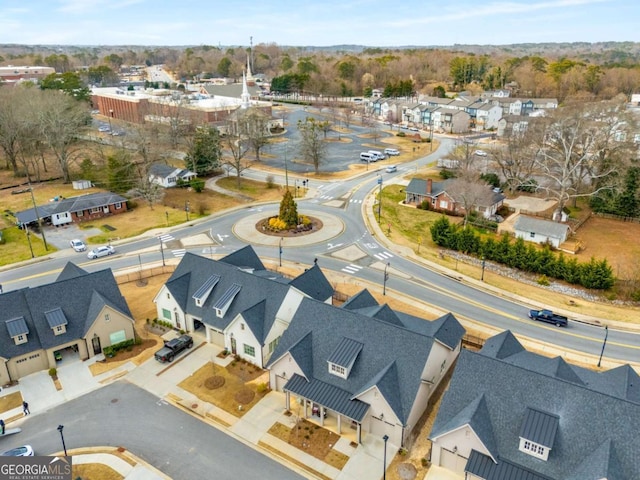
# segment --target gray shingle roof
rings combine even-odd
[[[233,318],[253,307],[261,301],[266,300],[264,311],[264,323],[262,330],[265,335],[270,331],[279,309],[289,289],[288,285],[270,278],[252,273],[254,268],[263,266],[251,247],[246,247],[218,261],[189,253],[183,257],[174,272],[166,283],[166,287],[179,304],[182,311],[194,316],[204,323],[221,331],[225,329]],[[194,293],[213,275],[218,275],[220,279],[208,296],[205,302],[198,306],[193,298]],[[234,284],[241,286],[223,317],[218,317],[213,307],[232,288]]]
[[[585,465],[592,465],[595,453],[607,439],[615,449],[615,457],[601,455],[607,465],[601,466],[598,471],[620,472],[618,478],[630,480],[640,478],[640,435],[640,404],[627,396],[627,376],[620,372],[595,372],[524,351],[517,352],[516,344],[507,335],[502,335],[502,346],[510,343],[509,350],[516,352],[508,356],[504,350],[500,359],[495,355],[501,351],[495,347],[498,342],[489,341],[491,352],[474,353],[467,350],[461,351],[450,386],[444,397],[432,430],[432,435],[442,435],[448,422],[480,395],[485,394],[491,424],[495,437],[499,459],[552,479],[565,480]],[[518,450],[520,430],[527,408],[534,408],[559,417],[559,425],[554,444],[546,462]],[[603,478],[595,475],[582,478],[587,480]],[[481,477],[494,479],[504,477]]]
[[[71,262],[67,262],[67,263],[56,279],[56,281],[60,281],[88,274],[88,272],[75,264]]]
[[[130,318],[131,313],[110,269],[64,278],[53,283],[36,287],[17,290],[0,295],[0,320],[4,320],[22,317],[29,331],[26,343],[18,345],[6,334],[0,333],[0,351],[4,358],[10,358],[44,348],[51,348],[84,337],[88,328],[92,325],[101,309],[108,305]],[[55,335],[49,320],[61,320],[62,316],[67,319],[66,333]],[[79,270],[71,267],[66,267],[63,271],[79,273]]]
[[[264,264],[263,264],[253,248],[249,245],[246,246],[220,259],[221,262],[243,268],[258,270],[265,270]]]
[[[558,238],[562,239],[566,237],[569,227],[568,225],[556,222],[519,215],[515,223],[514,227],[515,231],[532,232],[554,238]]]
[[[306,366],[304,371],[310,371],[315,379],[348,392],[353,396],[376,384],[400,420],[405,423],[422,381],[422,373],[433,344],[433,338],[392,323],[349,310],[350,306],[365,306],[368,294],[364,294],[357,300],[352,300],[345,309],[305,298],[302,302],[268,363],[272,364],[289,351],[296,349],[295,358],[301,357],[300,346],[303,338],[305,343],[305,354],[310,355],[313,367]],[[344,337],[362,342],[362,348],[346,380],[330,373],[327,362]],[[316,398],[309,398],[320,403]]]
[[[118,203],[126,203],[127,199],[117,194],[109,192],[94,193],[62,199],[57,202],[52,202],[38,206],[38,214],[40,218],[45,218],[57,213],[62,213],[69,212],[74,213],[85,210],[111,205]],[[25,210],[16,213],[16,217],[20,223],[31,223],[38,219],[34,208]]]
[[[481,394],[466,406],[437,431],[432,430],[431,434],[431,438],[436,438],[442,434],[459,428],[465,425],[469,425],[474,431],[493,458],[497,458],[497,446],[493,429],[490,419],[490,415],[487,406],[485,395]]]
[[[321,301],[325,301],[333,296],[334,290],[330,283],[318,265],[315,264],[290,282],[290,285],[298,289],[310,297]]]
[[[611,440],[606,440],[590,455],[586,458],[576,470],[565,480],[588,480],[590,479],[625,480],[626,477],[622,474],[621,467],[615,449]]]

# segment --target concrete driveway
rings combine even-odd
[[[103,233],[100,229],[96,228],[84,229],[80,229],[76,224],[70,224],[57,227],[53,226],[47,227],[44,230],[46,241],[60,250],[70,249],[70,241],[73,239],[79,239],[83,241],[87,244],[87,248],[90,249],[87,243],[87,239],[93,236]]]

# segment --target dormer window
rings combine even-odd
[[[209,277],[202,285],[193,295],[192,297],[195,301],[196,306],[201,307],[203,306],[212,291],[221,278],[219,275],[214,274]]]
[[[48,311],[44,313],[46,319],[49,326],[52,330],[55,335],[60,335],[66,333],[66,326],[68,323],[66,317],[60,307]]]
[[[347,379],[352,368],[356,360],[358,355],[363,348],[363,344],[355,340],[349,338],[343,337],[338,344],[333,352],[327,360],[328,364],[329,373]]]
[[[27,342],[27,336],[29,332],[25,319],[21,316],[7,321],[5,323],[10,337],[13,338],[15,344],[18,345],[23,344]]]
[[[559,423],[559,416],[529,407],[526,411],[520,431],[520,439],[519,450],[537,458],[547,461],[550,452],[553,447],[554,442]]]
[[[216,302],[213,307],[216,313],[216,317],[223,318],[237,294],[238,294],[242,287],[241,285],[234,283],[228,289]]]
[[[329,372],[333,374],[341,377],[345,379],[347,378],[347,370],[346,368],[339,365],[333,363],[329,363]]]

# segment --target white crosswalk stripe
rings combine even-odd
[[[319,198],[329,200],[333,199],[333,196],[325,195],[323,195]]]
[[[179,258],[183,257],[186,253],[186,249],[175,249],[177,250],[172,250],[173,255],[178,258]]]
[[[342,267],[342,271],[353,274],[359,272],[363,267],[357,265],[351,264],[347,266],[343,268]]]
[[[170,241],[174,240],[174,238],[172,235],[168,234],[165,234],[158,236],[159,240],[164,243],[168,243]]]
[[[362,200],[350,199],[349,202],[352,203],[362,203]]]
[[[384,260],[388,259],[393,258],[394,255],[388,252],[382,252],[380,253],[374,254],[375,257],[380,260]]]

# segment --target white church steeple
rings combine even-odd
[[[245,109],[249,107],[250,105],[250,95],[248,91],[246,77],[244,71],[243,74],[243,82],[241,98],[241,108]]]

